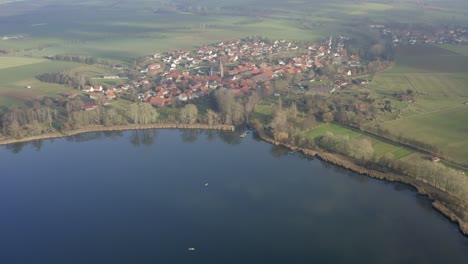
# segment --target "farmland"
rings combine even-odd
[[[136,57],[172,49],[185,49],[222,40],[255,35],[261,35],[272,38],[281,38],[293,40],[315,40],[330,34],[352,32],[366,32],[368,23],[382,23],[393,21],[414,23],[419,22],[442,23],[464,21],[463,10],[454,9],[448,14],[446,10],[423,11],[419,6],[408,1],[404,3],[382,3],[347,1],[340,3],[333,1],[295,1],[286,3],[278,0],[239,1],[232,2],[205,0],[194,3],[190,1],[155,1],[141,0],[129,2],[123,1],[81,1],[79,3],[50,0],[43,3],[34,3],[30,1],[5,4],[0,13],[0,24],[8,25],[0,29],[0,36],[23,34],[24,38],[5,40],[0,40],[0,48],[37,57],[46,55],[65,54],[79,54],[120,61],[130,62]],[[7,23],[14,18],[17,23]]]
[[[8,57],[0,56],[0,107],[2,108],[14,105],[23,105],[29,101],[46,96],[54,96],[61,93],[69,93],[72,89],[63,85],[52,83],[47,83],[37,80],[36,76],[44,73],[61,72],[67,71],[73,73],[78,73],[83,76],[91,78],[96,78],[105,75],[113,75],[118,74],[109,67],[94,65],[88,65],[79,63],[60,61],[53,61],[37,58],[15,57]],[[117,80],[108,80],[101,79],[100,83],[119,81]]]
[[[468,98],[468,57],[445,49],[429,46],[431,47],[406,47],[401,50],[394,67],[375,76],[372,83],[369,87],[376,97],[392,98],[395,93],[402,90],[411,89],[417,92],[415,103],[403,104],[393,99],[395,105],[400,105],[400,112],[392,116],[382,116],[382,126],[394,134],[417,139],[437,145],[447,157],[459,162],[466,162],[468,155],[468,141],[466,140],[468,131],[468,106],[464,105]]]
[[[42,59],[35,58],[15,57],[1,57],[0,62],[0,70],[8,68],[16,67],[26,65],[38,63],[45,61]]]

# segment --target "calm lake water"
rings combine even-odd
[[[290,155],[286,150],[266,144],[251,137],[241,139],[234,133],[187,130],[149,130],[137,131],[83,134],[79,136],[0,148],[1,173],[0,180],[0,263],[10,264],[131,263],[364,263],[468,263],[468,239],[460,234],[457,226],[432,209],[430,203],[407,186],[374,180],[299,154]]]

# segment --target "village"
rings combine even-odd
[[[347,38],[342,36],[335,38],[331,36],[318,43],[311,44],[282,40],[270,40],[259,38],[248,38],[218,43],[214,45],[201,47],[191,51],[179,50],[145,57],[135,70],[138,74],[136,78],[129,80],[129,84],[119,87],[104,88],[100,84],[82,87],[82,91],[88,93],[90,98],[96,100],[103,98],[110,100],[116,99],[118,95],[135,89],[139,100],[160,107],[169,105],[176,101],[185,102],[211,93],[218,88],[229,89],[234,96],[248,95],[256,90],[267,94],[273,91],[275,79],[300,75],[310,82],[319,81],[330,78],[325,74],[316,74],[324,67],[337,65],[344,69],[338,77],[334,76],[335,80],[328,80],[327,85],[310,85],[312,91],[316,87],[316,92],[331,93],[338,88],[342,88],[352,83],[350,78],[353,74],[354,69],[361,66],[360,58],[356,55],[348,55],[345,46]],[[368,81],[359,79],[352,82],[366,83]],[[300,84],[298,88],[305,89]]]
[[[397,26],[375,25],[370,25],[370,27],[378,30],[382,35],[391,36],[392,40],[394,46],[408,45],[423,44],[459,44],[468,43],[468,27],[464,26],[458,26],[438,28],[423,28],[403,26],[399,27]]]

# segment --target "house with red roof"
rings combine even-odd
[[[114,91],[110,90],[107,90],[105,93],[106,98],[109,99],[116,99],[117,97]]]

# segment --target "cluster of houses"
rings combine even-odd
[[[82,91],[87,93],[91,99],[92,99],[96,100],[101,98],[109,100],[116,99],[118,94],[128,90],[132,87],[129,85],[127,85],[119,87],[112,87],[104,88],[103,86],[99,85],[94,85],[92,86],[86,86],[82,87]]]
[[[140,88],[138,99],[156,106],[164,106],[172,104],[175,100],[186,101],[209,94],[218,88],[225,88],[230,90],[235,96],[246,95],[257,89],[271,89],[273,79],[286,75],[292,76],[305,73],[309,76],[315,76],[315,71],[329,64],[339,64],[349,68],[346,72],[349,77],[352,73],[352,68],[360,65],[359,58],[355,55],[348,56],[345,46],[345,37],[341,36],[335,39],[330,37],[317,44],[309,44],[283,40],[276,40],[272,41],[256,38],[250,38],[218,43],[214,45],[201,47],[192,51],[172,51],[162,54],[156,54],[146,59],[140,71],[140,79],[132,81],[132,84],[121,87],[104,88],[100,85],[86,86],[81,89],[93,99],[104,99],[111,100],[117,98],[118,94],[134,88]],[[335,83],[337,88],[345,86],[348,82],[339,81]]]
[[[410,45],[427,43],[440,44],[447,43],[451,44],[455,44],[468,43],[468,28],[462,26],[450,28],[446,27],[440,28],[409,28],[405,27],[403,28],[387,27],[383,25],[376,26],[374,24],[373,27],[378,29],[382,34],[391,36],[395,46],[404,45]]]
[[[321,43],[309,45],[281,40],[270,41],[252,38],[218,43],[211,46],[205,46],[192,51],[173,51],[162,54],[154,54],[141,72],[143,78],[133,84],[148,91],[138,94],[139,100],[158,106],[170,105],[174,100],[187,101],[208,94],[221,87],[228,89],[236,96],[247,95],[260,88],[265,89],[271,89],[273,79],[286,75],[295,75],[303,73],[309,73],[330,63],[348,65],[350,69],[359,64],[359,58],[355,56],[348,56],[344,46],[344,37],[338,37],[335,51],[332,51],[333,43],[332,36]],[[351,70],[349,70],[347,75],[351,75]]]

